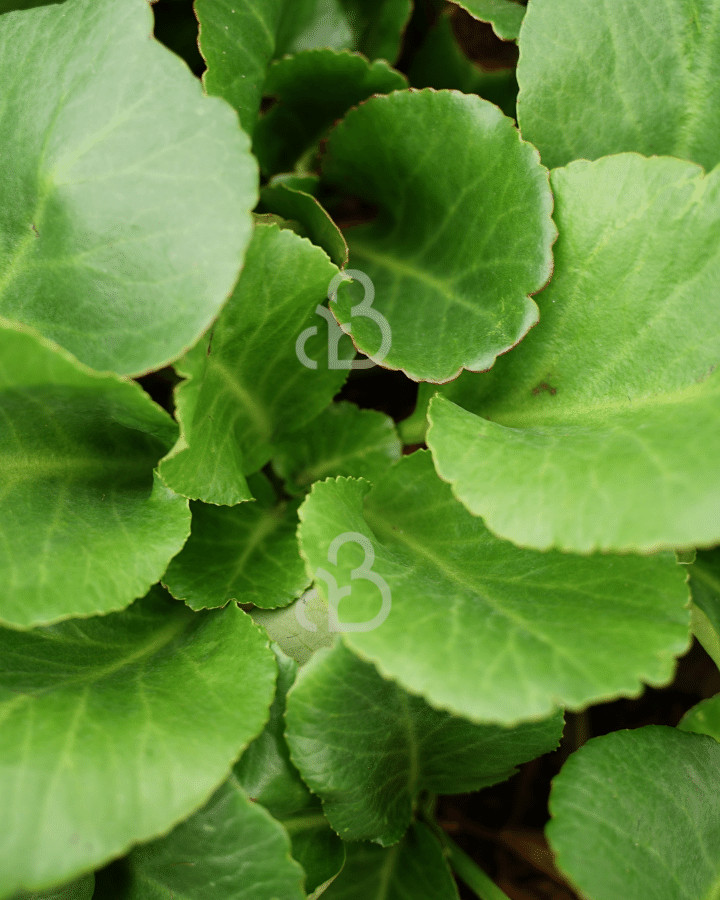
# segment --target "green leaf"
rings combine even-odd
[[[161,478],[177,493],[209,503],[229,506],[252,498],[244,476],[259,470],[272,457],[275,441],[318,415],[340,388],[348,371],[326,369],[326,328],[315,310],[327,296],[328,285],[338,271],[322,250],[289,231],[274,226],[256,225],[244,268],[234,292],[211,332],[183,359],[179,371],[190,379],[176,388],[176,413],[182,429],[181,440],[160,466]],[[309,359],[321,360],[314,371],[301,363],[296,352],[296,339],[306,328],[316,326],[319,331],[304,344]]]
[[[232,775],[215,793],[205,806],[163,838],[135,849],[129,856],[130,880],[121,900],[166,900],[169,896],[179,900],[304,900],[302,867],[290,857],[290,842],[282,827],[261,807],[250,802]]]
[[[328,128],[349,109],[375,94],[384,94],[405,88],[408,84],[405,76],[394,70],[383,60],[369,61],[358,53],[334,51],[326,48],[306,51],[275,61],[269,69],[263,93],[276,99],[277,103],[259,121],[254,132],[253,149],[263,172],[270,174],[290,170],[303,151],[317,142]]]
[[[304,665],[318,648],[332,645],[335,635],[329,629],[327,606],[314,588],[302,596],[296,603],[289,607],[267,610],[254,608],[250,613],[254,621],[264,627],[270,638],[278,644],[282,651],[300,665]]]
[[[422,698],[408,694],[394,682],[383,679],[372,665],[358,659],[341,643],[330,649],[319,650],[301,672],[288,697],[286,736],[293,760],[309,787],[322,798],[325,815],[344,840],[373,840],[386,847],[398,841],[409,826],[419,791],[447,794],[468,793],[507,779],[516,772],[515,766],[557,748],[563,728],[562,712],[538,723],[524,723],[511,730],[498,725],[478,725],[431,708]]]
[[[466,376],[462,409],[442,398],[431,401],[428,440],[440,476],[452,484],[455,494],[499,536],[538,549],[557,547],[582,553],[600,549],[651,551],[658,548],[706,546],[720,541],[720,490],[716,461],[720,453],[718,342],[720,335],[720,169],[704,177],[697,166],[673,159],[624,154],[594,162],[578,161],[551,174],[559,231],[552,284],[536,299],[541,311],[540,324],[486,376]]]
[[[92,900],[95,887],[95,878],[93,873],[89,873],[70,883],[43,891],[30,893],[22,890],[12,896],[11,900]]]
[[[348,844],[347,849],[347,861],[343,870],[323,896],[328,900],[406,900],[410,897],[414,900],[458,900],[457,888],[439,843],[426,826],[415,822],[401,842],[387,849],[368,843]]]
[[[286,605],[298,597],[309,584],[304,565],[299,553],[296,536],[298,501],[277,503],[271,488],[272,499],[246,503],[231,507],[192,502],[192,532],[183,549],[170,563],[162,581],[171,593],[194,609],[222,607],[230,600],[268,608]]]
[[[342,868],[345,860],[344,844],[331,828],[322,811],[320,800],[309,791],[291,760],[284,734],[286,698],[297,674],[297,664],[274,645],[279,671],[275,698],[270,711],[270,718],[262,733],[252,742],[234,768],[235,775],[245,791],[254,801],[263,805],[285,828],[292,840],[292,855],[303,867],[306,874],[305,891],[310,893],[334,878]]]
[[[418,451],[402,459],[371,489],[366,481],[340,478],[316,484],[300,509],[300,545],[311,575],[324,570],[350,593],[340,604],[336,617],[345,630],[344,643],[410,691],[422,695],[431,705],[476,721],[515,722],[549,715],[559,704],[575,710],[595,701],[639,692],[641,683],[664,684],[672,677],[674,658],[688,646],[687,571],[676,564],[674,554],[577,556],[556,552],[538,553],[498,540],[452,496],[450,488],[435,476],[428,451]],[[332,541],[357,532],[372,543],[374,561],[353,541],[339,547],[336,562],[330,554]],[[316,575],[316,586],[327,601],[327,575]],[[379,621],[387,610],[381,588],[383,580],[392,601],[385,621]],[[367,623],[371,630],[347,630],[345,623]]]
[[[720,693],[710,698],[703,700],[687,711],[677,726],[680,730],[709,735],[720,743]]]
[[[325,178],[381,208],[376,222],[346,230],[352,266],[365,272],[373,282],[375,294],[373,310],[388,319],[392,343],[382,365],[404,371],[414,380],[449,381],[464,368],[480,371],[491,367],[497,355],[513,347],[538,319],[537,307],[529,295],[543,288],[551,273],[551,245],[557,233],[550,217],[552,205],[546,170],[540,165],[535,149],[521,141],[511,121],[489,102],[453,91],[411,90],[373,98],[351,112],[330,134],[323,162]],[[377,361],[382,339],[378,322],[365,315],[351,316],[352,298],[348,292],[332,304],[333,312],[361,351]]]
[[[170,492],[153,473],[154,466],[172,444],[178,430],[171,418],[137,385],[110,374],[99,374],[78,363],[71,355],[23,327],[11,328],[0,319],[0,583],[0,623],[23,628],[58,621],[75,615],[86,616],[121,609],[146,592],[159,579],[171,558],[179,551],[189,534],[190,518],[186,500]]]
[[[272,698],[276,668],[261,632],[234,603],[222,611],[195,613],[157,588],[124,612],[22,632],[0,629],[2,743],[0,749],[0,813],[4,826],[0,839],[0,897],[21,888],[43,888],[97,866],[125,852],[131,844],[158,836],[198,808],[225,777],[240,752],[262,727]]]
[[[451,9],[442,13],[414,55],[408,73],[412,86],[419,88],[454,89],[467,93],[475,93],[500,107],[505,115],[514,118],[516,114],[515,109],[518,88],[514,68],[495,71],[485,71],[466,56],[456,41],[453,31]]]
[[[553,783],[550,799],[551,821],[547,827],[547,835],[560,867],[588,900],[694,900],[713,900],[720,895],[720,798],[716,787],[720,778],[720,745],[708,736],[685,733],[669,727],[652,725],[631,731],[625,730],[592,739],[571,756]]]
[[[402,446],[391,418],[375,410],[361,409],[346,400],[332,404],[310,423],[278,443],[277,452],[273,460],[273,468],[285,481],[286,490],[294,494],[302,494],[316,481],[339,475],[363,477],[373,482],[395,461],[401,457]]]
[[[537,146],[545,163],[550,169],[580,158],[593,159],[624,151],[679,157],[701,164],[709,172],[720,160],[720,107],[710,86],[720,78],[720,5],[717,0],[654,0],[641,4],[629,4],[621,0],[532,0],[523,26],[517,75],[520,86],[518,113],[523,136]]]
[[[698,551],[693,564],[689,567],[691,595],[691,624],[693,632],[716,664],[720,667],[720,548],[709,551]]]
[[[263,209],[300,222],[304,227],[309,238],[325,251],[335,265],[341,268],[347,264],[348,256],[348,249],[342,234],[326,211],[310,193],[297,188],[280,176],[282,180],[274,179],[261,192],[261,204]]]
[[[526,7],[513,0],[451,0],[469,13],[476,19],[490,23],[496,35],[503,40],[516,40],[520,32],[520,28],[526,12]]]
[[[359,50],[370,59],[383,58],[393,64],[400,53],[403,34],[412,14],[412,0],[339,0],[345,11],[354,36],[353,49]]]
[[[214,319],[234,285],[250,235],[250,214],[257,198],[257,169],[234,113],[220,99],[204,97],[200,85],[181,60],[152,38],[152,13],[145,0],[68,0],[30,10],[4,14],[0,19],[0,84],[4,101],[0,114],[0,143],[5,149],[0,175],[0,195],[5,198],[0,216],[0,315],[31,325],[93,367],[132,375],[161,367],[191,346]]]

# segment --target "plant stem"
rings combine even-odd
[[[490,878],[439,826],[436,821],[426,818],[426,822],[441,841],[451,867],[457,876],[482,900],[510,900],[507,896]]]

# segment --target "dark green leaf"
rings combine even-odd
[[[341,643],[331,649],[319,650],[301,672],[288,697],[286,737],[295,763],[309,787],[321,797],[326,817],[344,840],[374,840],[386,847],[398,841],[409,826],[418,793],[422,790],[443,794],[468,793],[507,779],[518,770],[513,767],[557,748],[564,725],[560,711],[542,722],[521,724],[512,729],[494,725],[478,725],[431,708],[422,698],[408,694],[394,682],[383,679],[372,665],[358,659]]]
[[[407,84],[405,76],[394,70],[383,60],[372,62],[356,53],[318,49],[303,52],[274,62],[269,69],[263,91],[265,95],[276,98],[277,102],[259,121],[254,132],[253,149],[263,171],[269,174],[290,170],[303,151],[317,142],[325,131],[350,108],[371,96],[405,88]]]

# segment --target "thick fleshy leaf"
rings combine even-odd
[[[275,699],[271,708],[269,720],[263,731],[249,746],[234,768],[235,775],[245,791],[254,801],[264,806],[285,828],[291,837],[293,858],[301,864],[306,874],[305,889],[308,894],[336,876],[343,866],[345,858],[344,844],[331,828],[323,813],[320,800],[309,791],[291,760],[284,734],[286,698],[297,674],[297,664],[274,645],[279,672]]]
[[[95,878],[93,873],[89,873],[70,883],[45,890],[31,893],[22,890],[14,895],[10,900],[92,900],[95,887]]]
[[[22,327],[10,328],[0,322],[0,622],[14,627],[26,627],[121,609],[143,594],[159,579],[171,558],[179,551],[189,534],[190,518],[186,500],[170,492],[152,472],[177,435],[176,423],[137,385],[110,374],[99,374],[78,363],[66,352]]]
[[[224,778],[243,748],[262,729],[272,698],[277,666],[260,630],[234,603],[222,611],[195,613],[156,587],[147,596],[122,613],[64,623],[28,632],[0,630],[2,741],[0,745],[0,815],[4,824],[0,837],[0,895],[55,884],[117,856],[134,843],[156,837],[197,809]]]
[[[353,194],[380,206],[377,221],[346,230],[351,266],[368,274],[374,286],[374,299],[365,297],[364,304],[373,303],[369,313],[350,314],[355,301],[348,291],[330,306],[361,352],[390,368],[403,369],[413,380],[448,381],[465,368],[477,371],[488,369],[498,355],[513,347],[537,321],[539,310],[529,295],[541,289],[551,274],[551,246],[557,233],[551,219],[552,201],[547,175],[534,148],[521,140],[510,119],[490,102],[457,91],[411,90],[373,98],[351,112],[330,134],[322,164],[325,177]],[[377,313],[389,322],[390,350],[379,360],[384,327]]]
[[[441,794],[468,793],[507,779],[518,770],[513,767],[557,748],[564,725],[561,711],[541,722],[523,723],[511,730],[497,725],[478,725],[431,708],[422,698],[408,694],[394,682],[383,679],[374,666],[357,658],[340,642],[332,649],[320,650],[304,668],[288,696],[286,735],[293,761],[312,790],[320,796],[328,820],[345,841],[374,840],[386,847],[398,841],[409,826],[418,792],[424,790]]]
[[[208,98],[182,61],[152,38],[152,12],[145,0],[70,0],[0,17],[0,81],[4,103],[0,115],[0,144],[4,149],[0,178],[0,195],[4,197],[0,221],[0,315],[32,325],[92,367],[128,374],[158,368],[181,354],[196,341],[218,313],[235,283],[251,230],[250,210],[257,200],[257,168],[235,114],[216,98]]]
[[[347,859],[344,869],[323,896],[328,900],[408,900],[458,900],[457,888],[440,845],[426,826],[420,823],[414,823],[400,843],[386,849],[370,843],[348,844],[347,849]]]
[[[503,40],[517,40],[526,11],[526,7],[513,0],[451,0],[471,14],[474,18],[490,23],[496,35]]]
[[[720,541],[720,485],[716,461],[720,456],[720,378],[718,346],[720,338],[720,168],[705,177],[697,166],[675,159],[623,154],[594,162],[578,161],[551,174],[560,236],[556,248],[553,282],[537,299],[541,312],[540,324],[487,375],[465,377],[463,409],[439,397],[431,402],[428,438],[439,474],[452,484],[455,494],[498,535],[525,546],[587,552],[597,549],[650,551],[658,548],[706,546]]]
[[[335,265],[341,268],[348,263],[348,249],[342,233],[326,211],[312,194],[295,187],[292,180],[288,182],[287,177],[279,176],[261,191],[261,206],[263,210],[297,221],[302,225],[311,241],[323,249]]]
[[[394,63],[400,52],[403,34],[412,12],[412,0],[340,0],[353,33],[353,49],[359,50],[370,59],[382,58]]]
[[[348,371],[327,368],[327,327],[315,310],[327,297],[328,286],[338,270],[319,247],[276,225],[256,225],[243,272],[233,294],[211,332],[183,359],[179,371],[189,379],[176,389],[176,413],[183,429],[180,441],[160,466],[161,477],[176,493],[220,505],[232,505],[252,498],[244,476],[259,470],[272,456],[275,441],[318,415],[340,388]],[[296,349],[297,338],[313,325],[318,330],[304,344],[306,356],[317,363],[317,369],[310,369],[299,360]]]
[[[252,484],[258,500],[230,507],[191,502],[192,528],[190,537],[180,553],[172,560],[162,579],[163,583],[173,595],[195,609],[222,607],[231,599],[243,604],[250,603],[262,608],[273,608],[286,605],[301,595],[308,585],[308,579],[296,539],[298,501],[279,502],[268,482],[269,496],[263,496]],[[254,479],[265,478],[258,474]]]
[[[450,488],[436,477],[428,451],[417,451],[396,464],[372,489],[366,481],[340,478],[316,484],[299,511],[301,549],[323,598],[328,598],[327,582],[337,581],[337,618],[349,646],[408,689],[425,697],[430,704],[476,721],[514,722],[549,715],[558,704],[576,709],[595,701],[639,692],[642,681],[661,685],[672,677],[674,658],[688,646],[687,573],[670,552],[654,556],[612,555],[576,556],[558,552],[538,553],[497,539],[451,495]],[[362,624],[367,630],[348,630],[347,624]]]
[[[683,717],[677,727],[681,730],[708,735],[720,743],[720,693],[712,697],[702,701],[690,709]]]
[[[506,116],[515,117],[515,106],[518,87],[514,69],[503,69],[496,71],[486,71],[465,56],[453,33],[451,9],[442,13],[414,55],[408,73],[412,86],[419,88],[453,89],[468,93],[475,93],[499,106]]]
[[[268,634],[288,656],[300,665],[304,665],[318,648],[332,645],[336,634],[330,630],[327,606],[316,590],[307,591],[293,606],[268,610],[260,609],[251,610],[252,618],[265,629]]]
[[[277,452],[273,459],[273,468],[285,481],[286,489],[293,494],[303,494],[316,481],[340,475],[363,477],[372,483],[395,461],[401,457],[402,446],[391,418],[375,410],[360,409],[351,403],[342,401],[332,404],[309,424],[278,443]]]
[[[205,806],[163,838],[137,848],[129,855],[129,882],[121,896],[122,900],[207,900],[304,900],[302,867],[290,857],[290,842],[283,828],[261,806],[251,803],[235,778],[231,776],[215,793]]]
[[[518,113],[522,135],[538,147],[545,165],[552,169],[579,158],[593,159],[625,151],[678,157],[699,163],[709,171],[720,161],[720,106],[711,87],[720,77],[720,3],[716,0],[650,0],[641,4],[629,4],[621,0],[531,0],[523,26],[517,75],[520,86]]]
[[[546,832],[560,868],[589,900],[701,900],[714,900],[720,893],[720,797],[716,788],[720,777],[720,744],[706,735],[689,734],[667,726],[654,726],[620,731],[592,739],[571,756],[554,781],[550,797],[551,820]]]
[[[405,76],[394,70],[383,60],[369,61],[360,54],[321,49],[302,52],[276,61],[270,66],[263,91],[265,95],[275,98],[277,102],[259,121],[254,131],[253,150],[263,171],[269,174],[290,170],[300,155],[319,140],[325,131],[350,108],[376,94],[384,94],[405,88],[408,84]]]

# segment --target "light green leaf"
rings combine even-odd
[[[271,497],[230,507],[210,505],[195,501],[191,502],[192,518],[192,532],[181,552],[171,561],[162,579],[163,583],[173,595],[195,609],[222,607],[231,599],[243,604],[252,603],[265,609],[286,605],[298,597],[309,584],[296,539],[298,501],[278,502],[268,482]]]
[[[86,616],[121,609],[146,592],[159,579],[171,558],[179,551],[189,534],[190,518],[186,500],[170,492],[152,472],[177,435],[177,427],[170,417],[137,385],[110,374],[99,374],[74,361],[70,354],[21,326],[14,329],[0,321],[0,623],[23,628],[57,621],[73,616]]]
[[[310,240],[324,250],[335,265],[341,268],[347,264],[348,256],[348,249],[342,234],[327,212],[311,194],[295,187],[284,178],[274,179],[261,192],[261,205],[264,210],[298,221],[303,225]]]
[[[13,895],[12,900],[92,900],[95,887],[95,878],[93,873],[89,873],[70,883],[31,894],[25,891],[21,891]]]
[[[163,838],[137,848],[129,856],[130,878],[121,900],[205,900],[304,900],[302,867],[290,857],[290,842],[282,827],[261,806],[251,803],[232,775],[215,793],[205,806]]]
[[[720,541],[720,489],[716,461],[720,454],[720,371],[716,371],[720,329],[720,169],[704,177],[697,166],[673,159],[624,154],[594,162],[578,161],[551,174],[560,236],[556,247],[553,283],[536,299],[541,310],[540,324],[487,375],[467,376],[462,403],[467,411],[442,398],[431,401],[428,440],[439,474],[453,485],[455,494],[499,536],[538,549],[557,547],[582,553],[600,549],[651,551],[658,548],[706,546]]]
[[[414,900],[458,900],[457,888],[439,843],[426,826],[415,822],[401,842],[387,849],[368,843],[348,844],[347,849],[347,861],[344,869],[323,896],[328,900],[406,900],[410,897]]]
[[[401,457],[402,446],[391,418],[375,410],[361,409],[346,400],[332,404],[308,425],[278,443],[277,453],[273,459],[273,468],[285,481],[286,489],[293,494],[302,494],[317,480],[339,475],[363,477],[373,483],[394,461]]]
[[[720,777],[720,744],[706,735],[689,734],[666,726],[653,726],[616,732],[592,739],[571,756],[553,783],[550,799],[551,820],[546,832],[560,868],[589,900],[714,900],[720,895],[720,797],[716,788]]]
[[[677,726],[680,730],[709,735],[720,743],[720,693],[702,701],[687,711]]]
[[[350,594],[338,604],[338,623],[365,623],[371,630],[345,630],[344,643],[410,691],[422,695],[432,705],[476,721],[509,723],[547,716],[560,704],[575,710],[595,701],[639,692],[642,682],[664,684],[673,676],[674,658],[688,647],[687,573],[669,552],[650,557],[627,555],[575,556],[558,552],[538,553],[498,540],[453,498],[449,487],[436,478],[428,451],[417,451],[394,465],[372,490],[366,481],[340,478],[316,484],[299,511],[301,550],[322,596],[328,600],[327,573]],[[332,543],[357,532],[370,541],[375,559],[356,543],[347,541],[333,558]],[[391,602],[386,620],[378,622],[387,611],[384,594],[389,592]]]
[[[306,51],[275,61],[269,69],[263,93],[276,99],[277,103],[259,121],[254,132],[253,149],[263,172],[270,174],[290,170],[303,152],[318,141],[329,127],[349,109],[375,94],[384,94],[405,88],[408,84],[405,76],[394,70],[383,60],[369,61],[358,53],[334,51],[326,48]]]
[[[518,88],[514,68],[495,71],[485,71],[466,56],[455,38],[452,26],[451,7],[439,16],[436,23],[414,55],[408,73],[412,86],[420,88],[431,87],[438,89],[454,89],[467,93],[475,93],[500,107],[505,115],[514,118],[516,97]],[[510,5],[508,0],[502,0],[506,5]]]
[[[297,675],[297,664],[289,658],[275,645],[279,673],[275,698],[270,711],[270,718],[262,733],[252,742],[234,768],[235,775],[245,791],[256,802],[262,804],[284,827],[292,840],[292,855],[303,867],[306,874],[305,891],[309,894],[336,876],[346,860],[343,843],[331,828],[323,813],[319,798],[310,793],[291,760],[284,734],[286,697]]]
[[[335,634],[329,630],[328,607],[314,589],[301,596],[296,603],[289,607],[268,610],[260,609],[253,609],[250,614],[255,622],[264,627],[270,638],[278,644],[284,653],[300,665],[304,665],[318,648],[332,645]]]
[[[327,327],[315,310],[326,299],[329,283],[338,271],[322,250],[288,230],[282,230],[276,225],[256,225],[244,268],[234,292],[209,335],[182,360],[179,370],[190,379],[176,388],[176,414],[182,426],[181,440],[160,466],[161,477],[177,493],[209,503],[230,506],[252,497],[244,476],[259,470],[272,457],[275,441],[318,415],[340,388],[348,371],[327,369]],[[296,340],[303,331],[314,326],[319,330],[304,344],[307,356],[319,365],[314,370],[302,364],[296,352]]]
[[[629,4],[621,0],[532,0],[522,30],[517,76],[520,86],[518,113],[522,135],[538,147],[545,165],[552,169],[579,158],[593,159],[625,151],[680,157],[700,164],[709,172],[720,160],[720,106],[710,87],[720,78],[720,3],[716,0],[649,0],[640,4]]]
[[[277,666],[260,631],[234,603],[222,611],[195,613],[157,588],[124,612],[22,632],[0,629],[0,717],[4,725],[0,746],[0,816],[4,824],[0,839],[0,897],[21,888],[30,890],[55,884],[122,854],[131,844],[156,837],[195,811],[226,776],[235,758],[263,726],[272,697]]]
[[[557,233],[550,217],[552,202],[546,171],[540,164],[535,149],[521,141],[511,121],[489,102],[453,91],[411,90],[373,98],[351,112],[330,134],[323,162],[324,176],[345,190],[380,206],[377,221],[346,230],[351,266],[368,274],[375,288],[372,311],[386,317],[391,330],[390,348],[382,365],[405,371],[413,380],[447,381],[457,376],[463,367],[477,371],[491,367],[497,355],[513,347],[538,319],[537,307],[529,295],[541,289],[551,274],[551,245]],[[361,351],[377,361],[381,345],[381,326],[367,315],[350,315],[354,299],[347,292],[332,304],[333,312]]]
[[[391,63],[395,62],[400,53],[403,34],[411,16],[413,4],[411,0],[340,0],[352,30],[354,38],[353,49],[358,50],[371,59],[383,58]]]
[[[322,798],[325,815],[344,840],[373,840],[386,847],[398,841],[409,827],[418,793],[423,790],[444,794],[469,793],[505,780],[518,771],[513,767],[557,748],[564,725],[561,711],[539,723],[524,723],[511,730],[498,725],[478,725],[433,709],[421,698],[408,694],[394,682],[383,679],[372,665],[358,659],[340,642],[332,649],[319,650],[302,670],[288,697],[286,735],[292,758],[309,787]]]
[[[496,35],[503,40],[517,40],[526,10],[525,6],[513,0],[451,0],[469,13],[476,19],[490,23]]]
[[[234,113],[220,99],[204,97],[201,87],[181,60],[152,38],[152,13],[146,0],[70,0],[25,11],[7,13],[0,18],[0,144],[4,149],[0,193],[5,198],[0,217],[0,315],[31,325],[95,368],[135,374],[162,367],[194,343],[214,319],[235,283],[252,227],[249,212],[257,200],[257,169]]]

